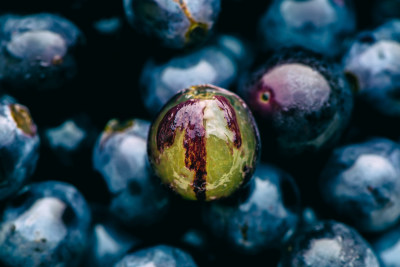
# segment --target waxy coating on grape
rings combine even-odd
[[[172,97],[181,90],[195,84],[212,84],[219,87],[228,88],[232,86],[244,68],[252,61],[250,49],[245,42],[231,35],[221,35],[210,44],[200,49],[174,57],[166,62],[158,62],[153,59],[147,61],[143,69],[140,80],[141,94],[144,105],[149,113],[156,115],[168,101]]]
[[[155,37],[159,40],[166,46],[171,48],[180,49],[199,45],[207,39],[219,15],[221,2],[220,0],[199,0],[195,1],[183,0],[124,0],[124,8],[127,20],[134,27],[150,36]]]
[[[115,267],[119,267],[132,266],[130,267],[148,266],[159,267],[166,266],[197,267],[197,265],[189,254],[182,250],[178,248],[170,246],[164,245],[155,246],[143,249],[127,255],[114,265]]]
[[[40,143],[36,125],[33,120],[27,107],[17,103],[15,99],[6,95],[0,96],[0,202],[14,195],[31,176],[35,171],[39,155],[39,149]]]
[[[120,225],[109,212],[106,206],[101,205],[96,206],[92,206],[92,210],[94,222],[92,223],[91,232],[91,240],[89,241],[91,245],[88,250],[85,266],[104,267],[112,266],[133,249],[137,249],[142,242],[141,239]]]
[[[385,117],[400,118],[400,112],[399,95],[400,89],[400,19],[389,21],[372,31],[362,32],[351,45],[346,56],[343,59],[345,72],[353,78],[355,83],[357,99],[363,107]]]
[[[346,43],[345,41],[354,31],[356,27],[356,22],[352,2],[344,0],[335,1],[329,0],[274,0],[259,22],[259,34],[264,48],[276,51],[283,47],[288,47],[299,46],[330,57],[334,57],[340,55]]]
[[[253,75],[251,80],[241,88],[241,93],[258,119],[259,126],[267,129],[263,132],[271,135],[271,140],[280,155],[290,157],[308,154],[315,154],[333,147],[339,140],[342,134],[348,125],[353,107],[353,97],[349,86],[342,72],[338,66],[324,61],[315,54],[305,50],[284,50],[269,59],[266,65]]]
[[[7,203],[1,215],[0,230],[0,266],[27,266],[31,267],[62,266],[79,266],[84,256],[88,243],[91,214],[88,204],[82,194],[72,185],[64,182],[56,181],[45,181],[30,184],[21,189],[18,194]]]
[[[400,146],[396,143],[390,140],[383,138],[375,138],[363,143],[351,144],[341,147],[336,148],[333,152],[331,157],[320,176],[320,189],[321,195],[325,202],[339,215],[346,219],[359,230],[365,232],[382,232],[397,224],[400,220]]]
[[[370,246],[356,230],[342,223],[330,220],[331,221],[322,221],[308,226],[301,230],[287,243],[282,251],[282,255],[281,262],[279,266],[283,267],[296,266],[321,267],[351,267],[380,267],[377,258]]]
[[[204,224],[209,227],[211,232],[215,237],[225,240],[227,245],[239,253],[254,255],[260,254],[269,249],[278,248],[296,231],[300,217],[300,200],[298,188],[291,176],[285,172],[269,164],[260,163],[257,167],[252,179],[240,197],[234,200],[230,199],[224,203],[224,201],[216,201],[207,206],[202,212]]]
[[[0,40],[2,40],[0,47],[0,82],[7,85],[5,89],[9,91],[33,90],[54,89],[60,88],[71,82],[76,78],[78,65],[76,61],[78,57],[77,51],[83,47],[85,43],[85,39],[83,34],[77,26],[63,17],[48,13],[39,13],[25,16],[19,16],[7,14],[0,16]]]
[[[229,196],[249,180],[257,162],[260,145],[258,130],[251,113],[246,104],[235,94],[224,89],[209,85],[200,85],[183,90],[169,101],[153,123],[150,132],[148,146],[149,159],[156,173],[162,181],[184,198],[194,200],[212,200]]]
[[[107,185],[109,191],[112,195],[111,202],[109,208],[111,214],[126,226],[130,228],[147,227],[161,221],[168,211],[170,202],[167,192],[160,184],[150,169],[147,158],[147,142],[150,123],[146,121],[138,119],[134,119],[123,122],[114,119],[108,122],[104,130],[98,139],[93,152],[93,163],[94,169],[100,173]]]

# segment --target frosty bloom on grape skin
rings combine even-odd
[[[218,18],[221,8],[221,0],[199,0],[195,1],[173,0],[125,0],[123,1],[126,18],[129,24],[138,30],[145,33],[149,36],[154,37],[161,42],[164,46],[175,49],[180,49],[198,46],[208,39]]]
[[[7,85],[7,91],[20,92],[26,90],[31,90],[33,91],[58,89],[72,82],[77,77],[78,61],[78,51],[85,45],[85,37],[78,27],[70,21],[60,16],[48,13],[40,13],[24,16],[20,16],[8,14],[0,16],[0,81]]]
[[[268,153],[275,149],[277,157],[293,158],[308,155],[317,154],[332,148],[337,144],[349,124],[353,108],[353,97],[350,86],[345,77],[340,66],[310,51],[299,48],[284,49],[270,57],[265,65],[255,72],[240,89],[240,93],[248,104],[258,121]]]
[[[39,156],[39,149],[40,143],[39,136],[37,132],[37,127],[31,116],[29,109],[22,105],[17,103],[15,99],[7,95],[1,95],[0,98],[0,203],[4,200],[14,195],[32,175],[36,167]]]
[[[208,201],[230,196],[250,179],[254,171],[260,149],[260,140],[258,130],[251,112],[245,103],[237,95],[224,89],[211,85],[200,85],[191,87],[180,92],[166,104],[153,123],[150,132],[148,146],[149,159],[153,168],[162,181],[185,199],[196,200],[204,200]]]

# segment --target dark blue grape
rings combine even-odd
[[[163,267],[195,267],[197,266],[190,255],[183,251],[177,248],[169,246],[161,245],[141,250],[126,256],[114,266],[116,267],[140,267],[144,266]]]
[[[64,18],[51,14],[41,13],[27,16],[4,15],[0,17],[0,38],[2,41],[0,45],[1,49],[0,56],[0,82],[4,83],[9,90],[16,89],[29,89],[33,90],[42,89],[53,89],[62,87],[73,79],[77,73],[77,65],[74,51],[83,44],[83,36],[80,30],[71,22]]]
[[[149,60],[144,67],[141,77],[142,99],[149,113],[153,114],[157,114],[166,103],[179,91],[194,85],[203,84],[211,84],[225,88],[229,88],[236,79],[242,67],[248,65],[249,60],[251,63],[251,53],[245,44],[240,39],[227,35],[219,37],[215,42],[201,49],[172,59],[164,63],[158,63],[153,60]]]
[[[72,186],[65,183],[53,181],[34,183],[23,188],[16,197],[11,200],[6,206],[4,210],[0,226],[0,261],[7,266],[27,266],[31,267],[38,266],[42,267],[47,266],[78,266],[84,254],[87,245],[90,222],[90,210],[83,196]]]
[[[376,257],[369,244],[352,228],[340,223],[332,221],[323,221],[310,226],[298,232],[283,248],[280,266],[285,267],[299,266],[316,267],[378,267],[380,266]]]
[[[278,154],[292,157],[307,154],[314,154],[331,148],[337,144],[342,134],[348,125],[353,107],[353,99],[350,87],[347,83],[340,67],[325,61],[314,54],[303,50],[285,50],[271,57],[266,65],[253,75],[247,84],[242,87],[240,92],[258,120],[258,125],[262,131],[264,147],[271,150],[269,143],[276,147]]]
[[[117,222],[113,220],[111,215],[107,212],[107,208],[103,206],[99,206],[100,214],[94,214],[94,216],[98,215],[102,218],[99,218],[92,228],[92,235],[89,247],[89,251],[86,263],[90,266],[99,267],[104,267],[111,266],[123,257],[130,250],[140,245],[142,241],[131,233],[127,231],[122,227]]]
[[[195,1],[183,0],[124,0],[124,9],[128,22],[138,30],[158,39],[167,47],[179,49],[187,47],[196,46],[204,42],[210,34],[218,17],[220,10],[220,0],[199,0]]]
[[[361,231],[382,231],[397,223],[400,219],[400,146],[392,141],[385,139],[374,139],[364,143],[349,145],[338,148],[334,151],[320,178],[321,194],[327,203],[339,214],[346,218]]]
[[[94,167],[104,178],[112,195],[112,200],[109,211],[128,227],[147,227],[160,221],[165,215],[168,210],[170,201],[167,193],[155,177],[150,169],[147,157],[147,137],[150,125],[149,122],[136,119],[122,123],[116,120],[111,120],[99,138],[94,149],[93,158]]]
[[[400,106],[399,102],[400,96],[400,20],[392,20],[373,31],[365,32],[361,33],[353,43],[344,59],[345,71],[355,79],[357,90],[357,96],[367,108],[385,116],[399,118],[400,116]]]
[[[338,56],[343,50],[345,37],[350,35],[355,29],[355,23],[356,23],[354,11],[350,1],[342,0],[274,0],[272,4],[260,21],[259,30],[265,48],[276,50],[283,47],[300,46],[318,53],[328,56]]]
[[[249,186],[248,192],[244,193],[231,203],[213,203],[205,211],[203,215],[204,220],[204,224],[210,228],[214,235],[222,239],[239,252],[253,254],[259,253],[267,249],[275,248],[279,248],[283,241],[289,237],[296,229],[299,222],[300,205],[299,200],[299,193],[296,185],[291,177],[284,172],[269,165],[262,164],[258,166]]]
[[[91,120],[88,116],[83,114],[69,118],[62,122],[61,124],[54,127],[48,127],[41,134],[43,142],[53,155],[65,166],[72,166],[77,163],[78,160],[81,160],[81,155],[92,148],[98,133],[94,127]]]
[[[39,155],[39,138],[36,125],[33,121],[29,111],[26,107],[17,103],[16,100],[8,96],[0,96],[0,201],[15,194],[34,172]]]

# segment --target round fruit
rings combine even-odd
[[[229,196],[248,181],[254,171],[260,148],[259,133],[253,117],[247,106],[237,95],[224,89],[209,85],[192,86],[180,92],[166,104],[152,125],[150,132],[148,146],[149,159],[156,173],[164,183],[186,199],[211,200]]]
[[[270,154],[272,150],[271,147],[275,147],[278,155],[286,157],[296,157],[313,154],[317,154],[324,150],[330,149],[336,145],[349,123],[353,107],[353,98],[350,87],[345,78],[339,66],[324,60],[312,52],[300,49],[291,49],[282,51],[269,59],[266,65],[253,75],[248,83],[241,88],[241,93],[258,120],[264,140],[269,141],[267,148]]]
[[[211,84],[225,88],[233,85],[243,69],[251,60],[251,53],[245,43],[239,39],[229,35],[221,35],[212,43],[200,49],[173,58],[166,62],[162,63],[158,62],[154,59],[148,60],[143,69],[140,80],[142,91],[142,100],[148,112],[153,115],[156,115],[166,103],[166,102],[183,88],[186,88],[194,84]]]
[[[263,46],[261,47],[271,50],[276,51],[283,47],[291,47],[298,46],[329,57],[334,57],[340,55],[346,43],[346,38],[350,37],[356,28],[356,19],[352,1],[337,0],[275,0],[261,18],[259,25],[259,32]]]
[[[164,218],[168,211],[170,205],[170,201],[166,190],[160,184],[149,167],[147,159],[147,144],[150,122],[138,119],[129,120],[124,123],[114,119],[107,123],[107,125],[99,137],[93,152],[93,163],[94,169],[100,173],[107,185],[109,191],[112,195],[111,202],[109,208],[110,213],[127,227],[132,228],[146,228],[159,222]]]
[[[335,267],[365,266],[366,267],[379,267],[380,265],[376,256],[370,246],[356,230],[342,223],[334,221],[322,221],[315,224],[307,226],[296,233],[293,237],[284,247],[282,251],[281,261],[279,266],[284,267],[295,266],[320,267],[324,266]]]
[[[15,99],[7,95],[2,95],[0,98],[0,202],[13,196],[27,181],[31,177],[35,170],[39,156],[39,150],[40,142],[37,127],[31,116],[29,109],[22,105],[17,103]]]
[[[400,110],[399,98],[400,90],[400,20],[397,19],[388,21],[373,31],[362,32],[351,45],[349,50],[343,61],[345,71],[353,78],[356,85],[357,101],[363,109],[381,115],[380,118],[400,118]],[[365,116],[365,112],[361,113]]]
[[[217,201],[208,206],[202,211],[204,224],[208,226],[214,236],[226,242],[226,244],[234,249],[239,253],[250,254],[260,254],[269,249],[278,248],[296,231],[299,222],[300,204],[300,200],[298,188],[293,179],[289,174],[271,165],[265,164],[259,164],[248,187],[244,191],[236,200],[230,199],[227,201]]]
[[[221,7],[221,0],[199,0],[195,1],[173,0],[124,0],[124,9],[127,20],[133,27],[140,31],[145,33],[149,36],[154,37],[158,40],[165,46],[170,48],[179,49],[191,47],[200,45],[209,37],[218,17]]]
[[[6,89],[15,93],[26,90],[32,90],[36,92],[39,90],[60,88],[67,85],[75,79],[77,75],[77,67],[78,51],[83,47],[85,42],[83,34],[77,26],[70,21],[62,17],[47,13],[41,13],[25,16],[8,15],[7,14],[0,16],[0,39],[2,40],[0,46],[0,81],[6,85]]]
[[[359,230],[365,232],[375,232],[384,231],[397,224],[400,220],[400,146],[396,143],[390,140],[383,138],[375,138],[366,142],[346,145],[335,149],[332,155],[320,177],[320,188],[321,196],[330,207],[339,215]]]

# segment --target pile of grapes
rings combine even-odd
[[[400,119],[400,0],[271,0],[267,1],[223,0],[59,0],[12,0],[0,4],[0,266],[119,266],[163,267],[230,266],[400,267],[400,130],[398,126]]]

